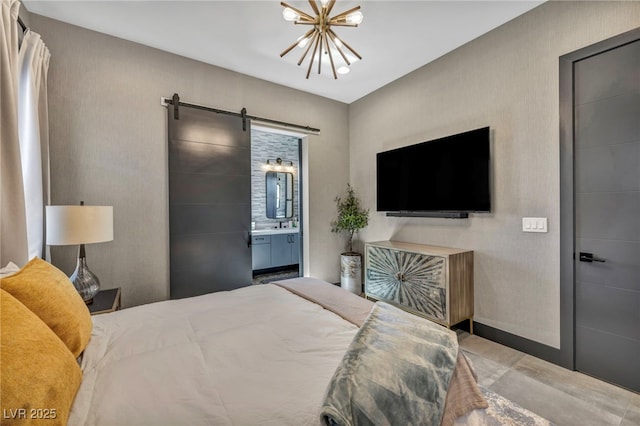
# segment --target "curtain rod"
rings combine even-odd
[[[174,94],[172,98],[161,97],[161,106],[168,106],[169,104],[180,107],[181,106],[224,114],[243,118],[243,128],[245,125],[245,120],[248,119],[258,121],[262,123],[301,130],[307,133],[319,134],[320,130],[309,126],[305,126],[266,118],[249,115],[246,114],[246,108],[243,108],[240,113],[218,109],[211,107],[188,103],[180,101],[178,95]],[[176,107],[176,111],[175,113],[177,119],[179,116]]]

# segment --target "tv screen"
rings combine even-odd
[[[379,153],[377,155],[377,210],[391,212],[487,212],[491,211],[490,194],[490,143],[489,126],[451,136]]]

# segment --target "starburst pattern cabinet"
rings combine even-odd
[[[474,308],[473,275],[473,251],[392,241],[371,242],[365,244],[365,291],[367,297],[388,302],[448,327],[468,319],[472,333]]]

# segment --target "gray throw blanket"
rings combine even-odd
[[[325,425],[355,426],[368,425],[440,425],[444,410],[447,390],[456,364],[458,345],[455,333],[439,325],[401,310],[384,302],[377,302],[347,350],[328,387],[321,411],[321,422]]]

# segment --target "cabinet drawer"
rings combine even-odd
[[[270,244],[271,240],[271,236],[269,235],[264,235],[260,236],[252,236],[252,245],[265,244]]]
[[[426,316],[443,321],[447,319],[446,262],[446,257],[368,246],[366,252],[366,266],[365,287],[367,295],[399,305]]]

